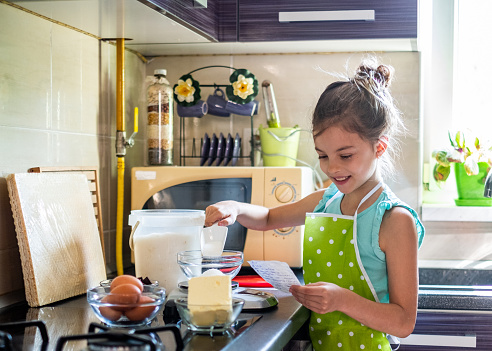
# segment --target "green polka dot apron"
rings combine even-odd
[[[327,213],[307,213],[305,225],[303,262],[304,280],[306,284],[320,281],[333,283],[339,286],[350,290],[367,299],[379,302],[377,295],[363,266],[360,258],[357,243],[357,212],[362,203],[381,187],[381,182],[361,200],[354,216],[338,215]],[[372,329],[341,312],[335,311],[324,314],[311,313],[309,330],[314,350],[381,350],[390,351],[391,347],[384,333]],[[342,195],[339,191],[327,202],[326,207],[336,198]]]

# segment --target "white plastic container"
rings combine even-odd
[[[134,252],[135,272],[137,277],[147,277],[151,280],[157,280],[160,286],[164,287],[168,294],[177,287],[179,282],[188,280],[177,263],[177,252],[189,250],[200,250],[200,239],[205,217],[205,212],[200,210],[133,210],[129,217],[129,224],[132,228],[132,234],[130,238],[130,246]]]

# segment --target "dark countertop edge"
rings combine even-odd
[[[492,312],[492,298],[489,296],[481,296],[438,294],[428,293],[430,294],[419,294],[418,301],[418,308],[421,309],[446,310],[458,310],[477,311]]]
[[[269,291],[276,295],[279,301],[278,306],[268,310],[257,312],[263,317],[241,334],[235,338],[234,342],[226,346],[222,351],[248,351],[252,350],[259,351],[272,351],[281,350],[296,334],[306,322],[309,319],[310,311],[297,302],[292,295],[280,292],[274,289]]]
[[[492,311],[484,310],[461,309],[452,309],[426,308],[418,308],[417,313],[433,313],[454,314],[474,314],[478,315],[487,314],[492,314]]]

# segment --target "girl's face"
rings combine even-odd
[[[326,129],[314,139],[315,148],[319,157],[321,169],[337,187],[339,191],[345,194],[349,194],[359,189],[365,192],[369,191],[377,182],[376,170],[378,154],[377,146],[361,138],[357,133],[351,133],[337,126],[333,126]]]

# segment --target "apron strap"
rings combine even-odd
[[[354,246],[358,263],[362,273],[374,297],[376,302],[380,302],[374,287],[362,263],[358,246],[357,235],[357,216],[359,207],[383,185],[380,181],[369,193],[365,195],[359,204],[355,212],[354,217],[354,225],[353,234]]]
[[[359,208],[362,204],[380,188],[383,184],[384,183],[380,182],[367,194],[366,194],[360,202],[355,212],[354,216],[356,216]],[[327,202],[325,205],[325,209],[337,198],[343,194],[339,191],[337,191]]]
[[[325,212],[326,210],[331,203],[337,198],[341,196],[342,194],[341,192],[337,190],[337,192],[329,199],[325,205]]]
[[[355,212],[354,216],[356,217],[358,212],[358,210],[362,204],[378,190],[383,185],[382,182],[379,182],[376,186],[363,197],[358,206]]]

